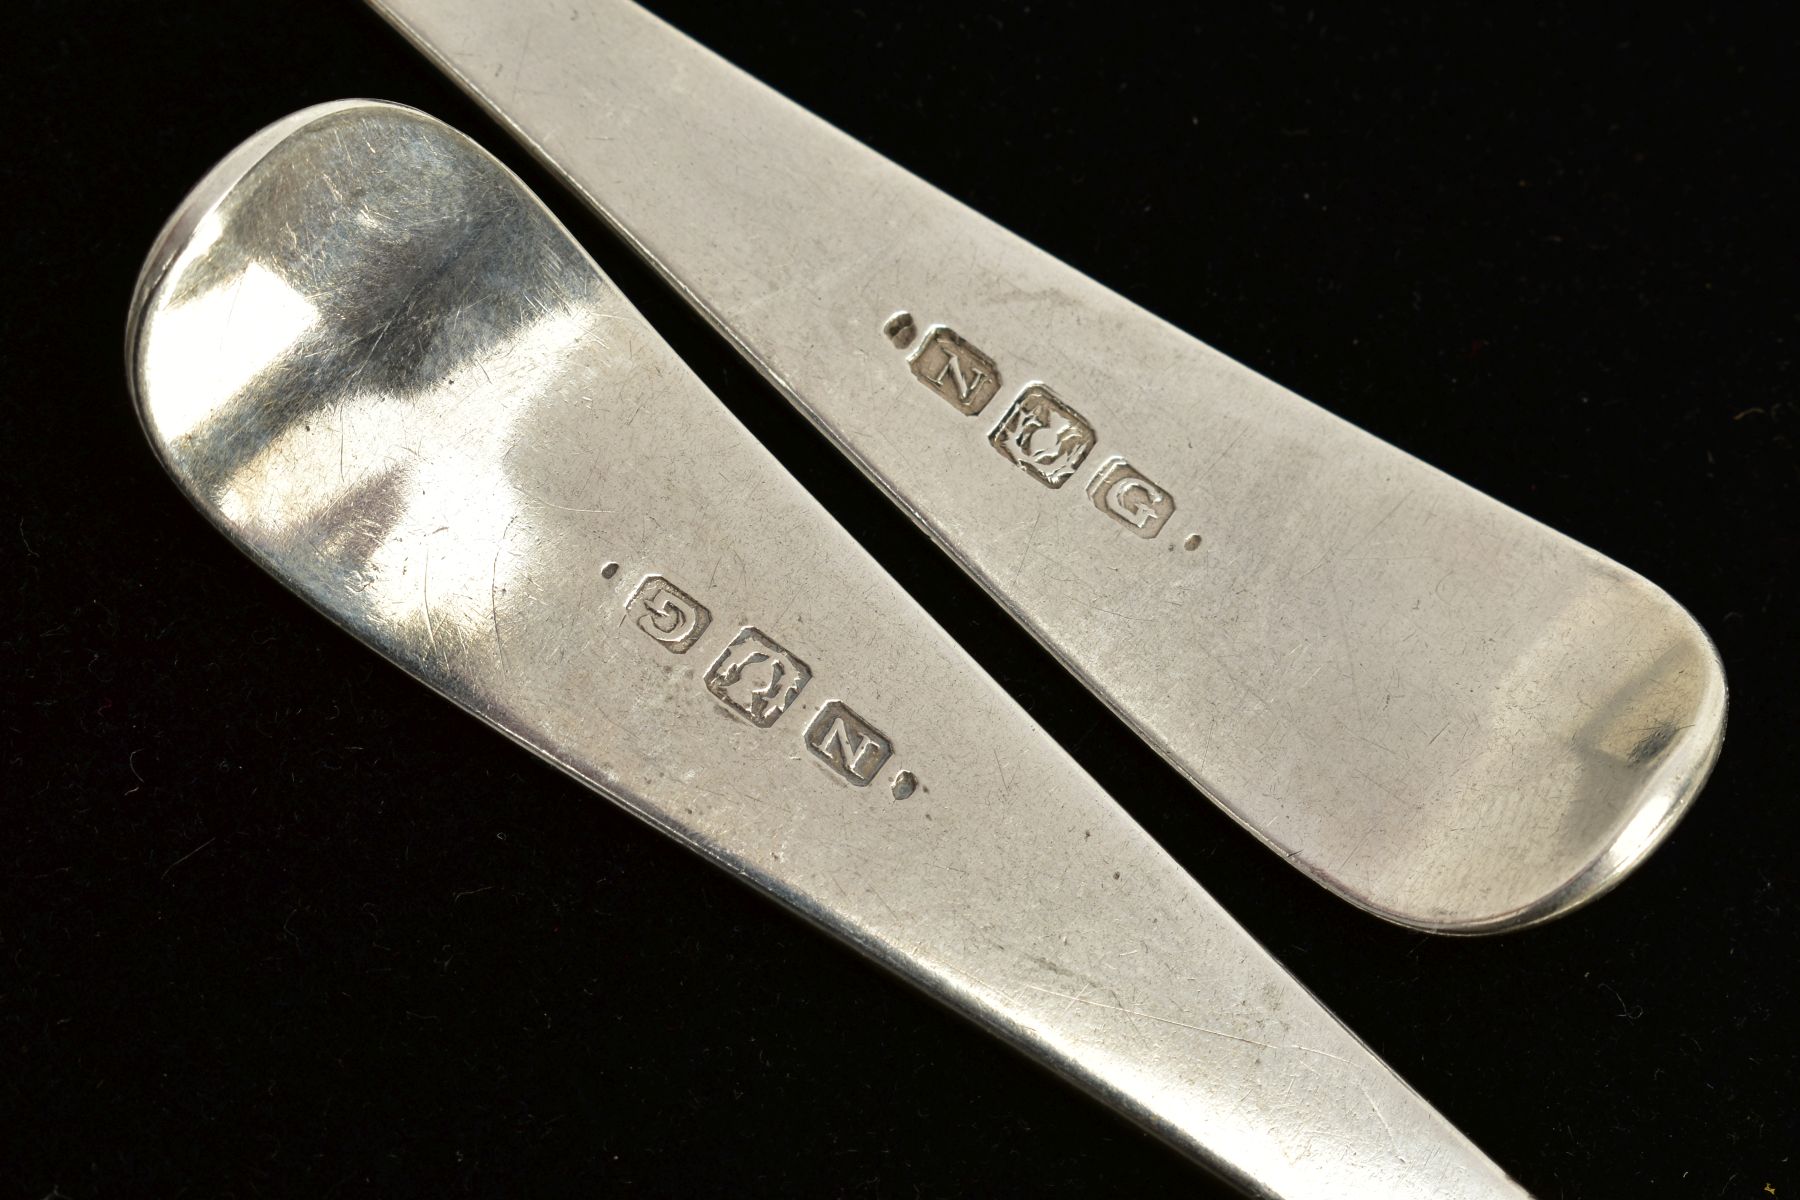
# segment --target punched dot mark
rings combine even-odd
[[[601,567],[600,576],[605,579],[611,580],[617,573],[619,569],[619,564],[615,562],[608,562]]]
[[[1198,549],[1202,543],[1202,536],[1198,533],[1193,533],[1186,538],[1183,544],[1184,549],[1188,551],[1193,551]]]
[[[891,316],[883,327],[883,332],[897,349],[905,349],[912,343],[916,335],[916,325],[910,312],[900,311]]]
[[[903,770],[896,774],[893,780],[891,790],[895,800],[905,800],[913,794],[917,787],[917,778],[912,772]]]

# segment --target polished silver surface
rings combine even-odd
[[[1519,928],[1567,911],[1608,889],[1664,838],[1704,783],[1722,741],[1726,684],[1711,642],[1683,609],[1648,581],[1302,400],[1074,271],[861,146],[624,0],[375,0],[371,2],[561,175],[1053,653],[1203,791],[1290,862],[1350,901],[1391,920],[1431,931],[1477,933]]]
[[[304,111],[260,134],[219,166],[184,203],[152,252],[134,302],[129,339],[132,381],[149,438],[180,487],[245,552],[348,631],[459,705],[1056,1070],[1256,1195],[1370,1200],[1511,1197],[1524,1194],[1351,1035],[1254,942],[959,649],[721,407],[514,176],[462,136],[412,109],[349,101]]]

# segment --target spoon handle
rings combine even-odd
[[[412,109],[355,100],[303,111],[257,136],[198,187],[157,243],[132,308],[131,377],[148,436],[178,485],[243,551],[354,636],[477,717],[1095,1094],[1254,1194],[1290,1197],[1518,1197],[1518,1189],[1292,979],[987,677],[721,406],[515,177],[466,138]]]
[[[1431,931],[1473,933],[1520,928],[1569,910],[1610,888],[1666,836],[1704,782],[1722,741],[1726,686],[1714,647],[1688,613],[1647,580],[1299,398],[1075,271],[879,156],[625,0],[371,0],[377,9],[493,113],[623,235],[794,404],[1083,682],[1201,790],[1295,866],[1347,900],[1393,921]],[[959,137],[955,113],[934,113],[946,139]],[[1003,70],[979,55],[946,68]]]

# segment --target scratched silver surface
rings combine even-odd
[[[710,395],[519,181],[462,135],[415,111],[358,101],[309,109],[267,130],[224,161],[181,207],[153,250],[134,301],[128,345],[139,411],[154,447],[183,491],[244,551],[333,620],[454,702],[1083,1086],[1253,1193],[1287,1197],[1516,1197],[1523,1193],[1350,1034],[1257,945],[948,638]],[[868,766],[872,732],[892,749],[873,779],[853,780],[844,764]]]
[[[1647,580],[1321,410],[1072,270],[865,148],[624,0],[370,0],[634,244],[848,455],[1105,702],[1202,790],[1295,866],[1366,910],[1424,930],[1474,933],[1519,928],[1569,910],[1608,889],[1664,838],[1705,781],[1723,738],[1725,682],[1713,645],[1686,612]],[[1094,436],[1060,416],[1032,424],[1031,385],[1046,387]],[[973,350],[952,374],[924,331],[939,324]],[[1004,445],[1023,416],[1026,456]]]

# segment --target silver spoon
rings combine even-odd
[[[1046,1064],[1253,1194],[1290,1198],[1517,1197],[1524,1194],[1283,971],[966,656],[724,410],[519,181],[466,138],[412,109],[354,100],[306,110],[257,135],[215,169],[181,207],[151,253],[131,311],[131,377],[147,434],[179,487],[245,553],[353,635],[458,705]]]
[[[1327,413],[1099,285],[859,144],[626,0],[374,0],[370,2],[565,180],[1052,653],[1200,789],[1288,861],[1342,897],[1391,921],[1435,932],[1478,933],[1521,928],[1571,910],[1611,888],[1666,837],[1703,785],[1721,745],[1727,692],[1717,653],[1694,619],[1651,582]],[[1001,72],[1005,62],[971,43],[945,69]],[[948,139],[958,137],[955,112],[925,112]]]

